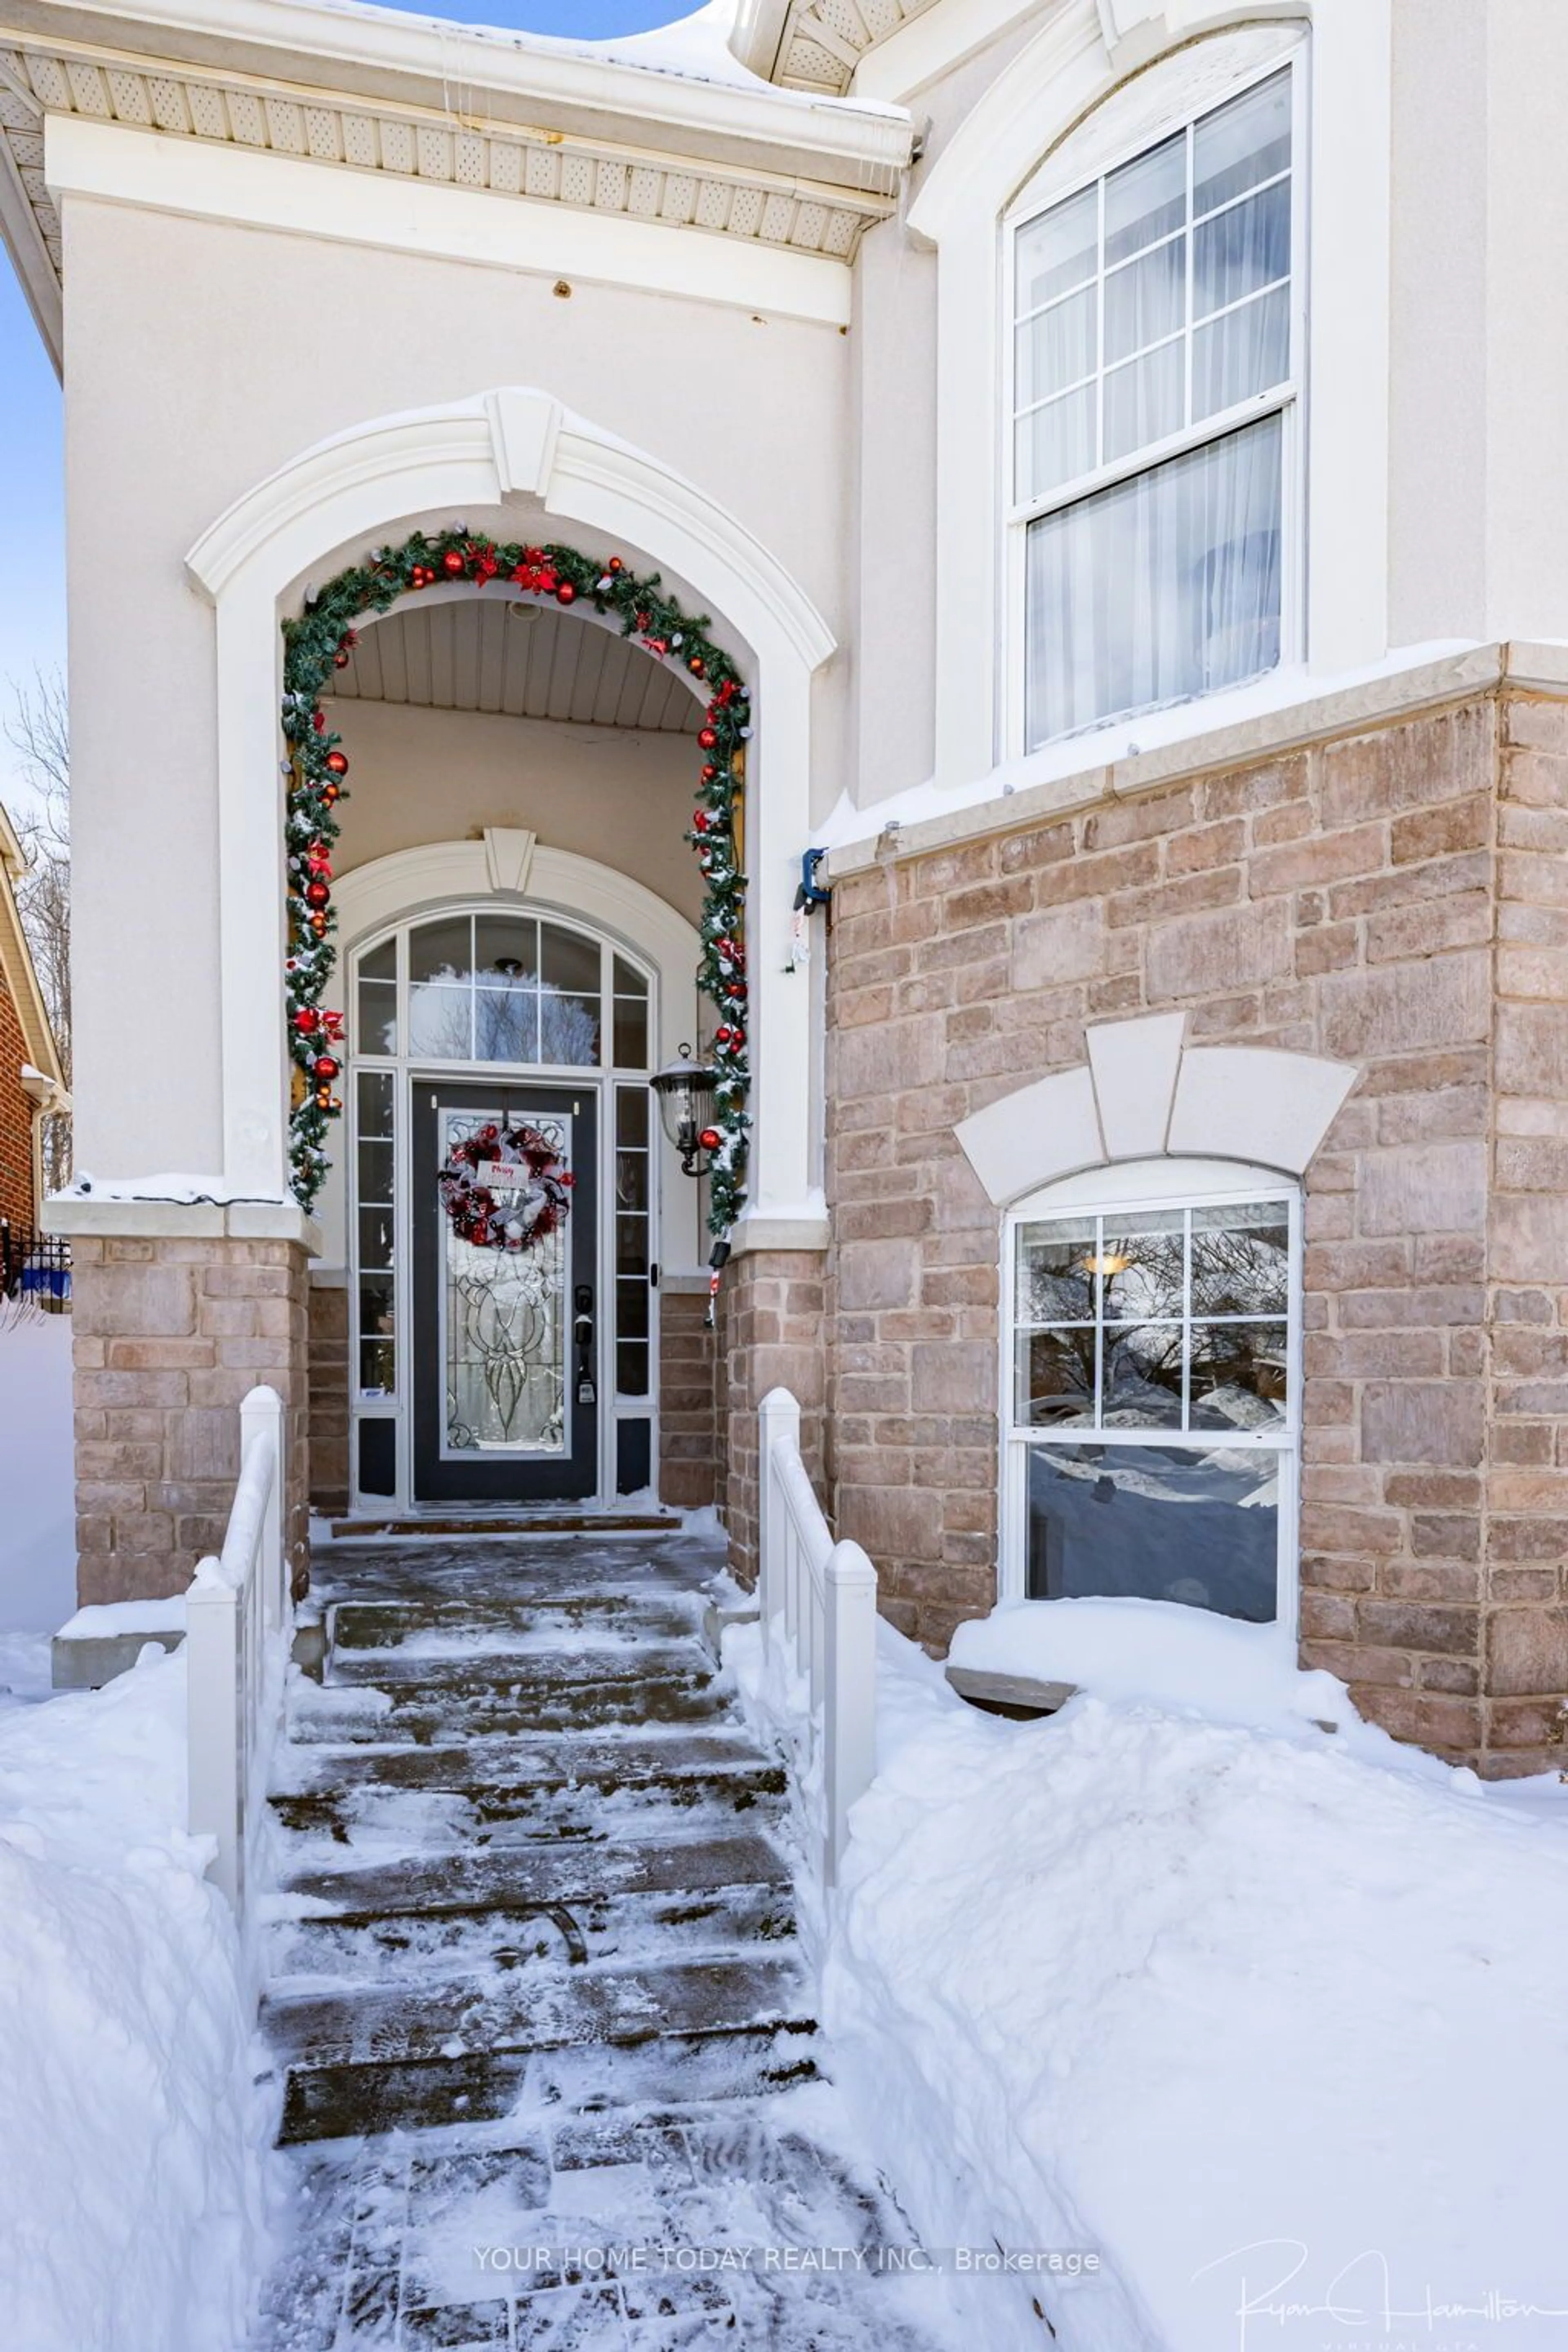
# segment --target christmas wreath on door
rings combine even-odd
[[[454,1146],[437,1179],[443,1210],[456,1235],[472,1246],[515,1254],[536,1248],[566,1222],[574,1178],[554,1145],[536,1127],[489,1122]]]

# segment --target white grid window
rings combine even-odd
[[[1301,222],[1295,184],[1297,71],[1286,64],[1074,192],[1016,222],[1012,233],[1013,310],[1011,517],[1022,589],[1024,729],[1028,748],[1089,724],[1237,683],[1279,663],[1287,620],[1287,548]]]
[[[1294,1570],[1300,1276],[1299,1201],[1289,1192],[1130,1202],[1124,1207],[1018,1213],[1010,1230],[1011,1342],[1009,1435],[1015,1587],[1031,1600],[1111,1595],[1177,1601],[1260,1623],[1289,1617]]]

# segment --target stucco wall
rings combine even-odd
[[[67,411],[74,787],[78,814],[76,1016],[81,1162],[106,1173],[214,1168],[219,1158],[213,616],[183,572],[184,551],[235,499],[306,446],[358,422],[509,383],[534,383],[690,477],[764,542],[840,628],[847,341],[836,330],[666,296],[585,286],[559,299],[549,279],[67,199]],[[182,1005],[185,1082],[172,1093],[144,1087],[133,1045],[165,1017],[171,1001]],[[832,683],[819,696],[824,744],[841,740]],[[842,782],[836,756],[819,788],[830,799]]]

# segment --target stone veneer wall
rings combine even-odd
[[[221,1547],[239,1466],[239,1404],[258,1381],[278,1387],[286,1406],[289,1495],[288,1533],[296,1593],[308,1583],[307,1276],[305,1250],[297,1243],[215,1236],[106,1237],[78,1233],[73,1238],[73,1323],[79,1601],[85,1604],[183,1591],[200,1557]]]
[[[657,1489],[662,1502],[681,1508],[700,1508],[715,1502],[717,1475],[716,1333],[706,1327],[707,1290],[678,1290],[666,1284],[659,1291],[659,1459],[657,1467]]]
[[[994,1599],[996,1538],[999,1219],[955,1142],[954,1123],[1029,1080],[1081,1062],[1089,1022],[1184,1008],[1191,1041],[1273,1045],[1355,1061],[1363,1074],[1307,1176],[1301,1655],[1347,1678],[1363,1709],[1397,1734],[1509,1773],[1560,1761],[1568,1643],[1568,710],[1510,692],[988,839],[845,876],[835,887],[830,972],[831,1482],[840,1533],[862,1541],[881,1570],[887,1614],[934,1647]]]
[[[826,1392],[825,1255],[817,1251],[763,1251],[737,1254],[724,1271],[717,1309],[718,1431],[720,1452],[717,1499],[730,1541],[731,1568],[742,1584],[753,1585],[757,1569],[758,1479],[758,1406],[773,1387],[783,1384],[792,1391],[802,1407],[801,1446],[803,1460],[820,1494],[823,1490],[824,1419]]]
[[[326,1283],[312,1279],[307,1293],[308,1320],[310,1498],[312,1507],[326,1516],[346,1512],[351,1496],[350,1307],[348,1286],[340,1278]]]

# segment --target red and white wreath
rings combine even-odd
[[[437,1180],[442,1205],[455,1234],[473,1246],[516,1254],[534,1248],[565,1223],[574,1179],[554,1145],[535,1127],[489,1124],[454,1146]]]

